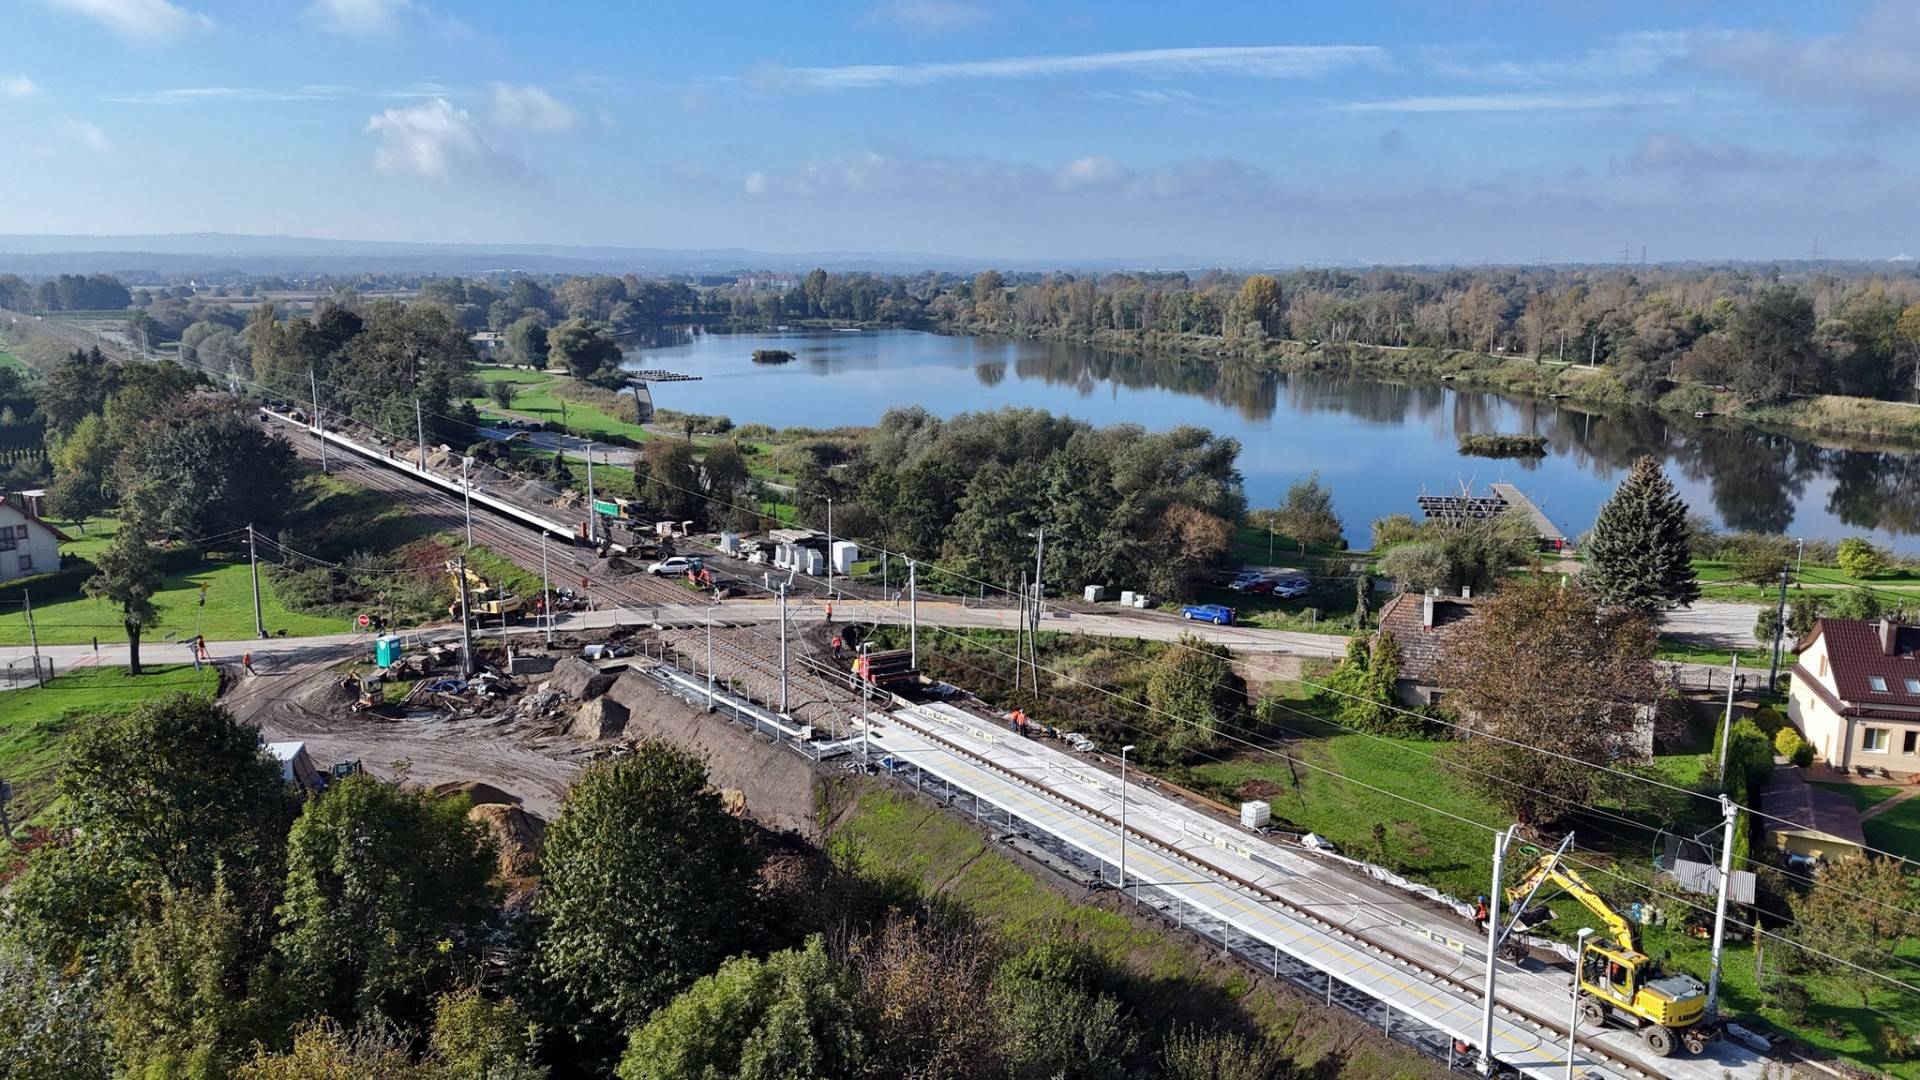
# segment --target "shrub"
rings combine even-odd
[[[1809,745],[1796,729],[1789,726],[1780,728],[1774,738],[1774,746],[1777,753],[1798,765],[1802,765],[1801,758],[1803,753],[1807,760],[1805,764],[1811,764],[1812,751]]]
[[[1771,739],[1787,726],[1787,718],[1783,708],[1774,704],[1767,704],[1757,707],[1751,716],[1755,725]]]
[[[1780,1011],[1791,1025],[1801,1026],[1806,1023],[1812,1002],[1811,994],[1801,983],[1792,981],[1780,981],[1768,988],[1768,995],[1771,1005]]]
[[[1887,558],[1881,550],[1864,538],[1855,536],[1841,540],[1836,551],[1836,559],[1841,569],[1850,576],[1856,578],[1870,577],[1884,572],[1887,567]]]

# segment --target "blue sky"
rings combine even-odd
[[[1918,252],[1915,130],[1920,112],[1920,4],[1577,0],[1197,4],[948,0],[676,5],[378,0],[0,0],[0,233],[230,231],[366,239],[925,252],[1030,258],[1192,255],[1273,262],[1602,260],[1645,246],[1648,258],[1790,258],[1811,250],[1864,259]]]

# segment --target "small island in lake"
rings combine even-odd
[[[754,349],[751,358],[754,363],[763,364],[780,364],[790,362],[796,358],[794,353],[788,350],[780,349]]]
[[[1464,433],[1459,436],[1458,443],[1460,452],[1464,454],[1497,458],[1524,457],[1545,457],[1547,440],[1544,436],[1517,434],[1487,433]]]

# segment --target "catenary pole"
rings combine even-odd
[[[553,639],[553,629],[555,613],[553,606],[553,595],[550,584],[549,564],[545,531],[543,529],[540,533],[540,544],[542,567],[542,583],[543,587],[542,606],[546,624],[545,640],[550,645]]]
[[[914,669],[918,670],[917,631],[917,583],[916,579],[917,563],[909,559],[908,566],[908,579],[910,630],[910,664]]]
[[[424,438],[424,427],[422,410],[420,400],[416,397],[414,401],[416,416],[416,438],[419,455],[418,464],[423,471],[426,467],[427,455]]]
[[[828,598],[832,598],[834,594],[834,551],[833,528],[833,501],[831,497],[826,497],[826,524],[827,544],[826,573]]]
[[[259,579],[255,528],[250,522],[247,528],[250,569],[252,582],[252,595],[257,637],[264,640],[267,636],[263,620]]]
[[[1119,864],[1119,887],[1124,898],[1127,889],[1126,870],[1127,840],[1127,754],[1136,748],[1132,744],[1122,746],[1120,754],[1120,841]]]
[[[589,439],[586,455],[586,477],[589,498],[588,537],[590,548],[597,549],[598,544],[597,531],[598,512],[595,506],[597,500],[594,487],[592,443]]]
[[[1586,942],[1593,932],[1592,928],[1582,927],[1577,934],[1574,963],[1571,981],[1571,1000],[1566,1074],[1566,1080],[1575,1080],[1575,1060],[1580,999],[1580,974],[1584,956]]]
[[[1717,1001],[1721,978],[1723,951],[1738,808],[1726,795],[1722,794],[1720,798],[1724,820],[1723,848],[1720,863],[1709,983],[1706,1010],[1711,1015],[1717,1012]]]
[[[468,547],[472,548],[474,544],[471,505],[471,482],[469,478],[469,470],[473,459],[469,456],[463,456],[462,464],[463,498],[464,498],[466,525],[466,539]]]
[[[780,662],[780,699],[779,712],[785,716],[788,711],[788,645],[787,584],[782,581],[779,590]]]
[[[1504,861],[1508,845],[1519,826],[1515,825],[1496,836],[1493,853],[1492,880],[1488,906],[1488,931],[1481,1038],[1481,1060],[1478,1067],[1482,1076],[1492,1076],[1494,1069],[1494,1057],[1492,1045],[1494,1019],[1496,963],[1502,910],[1504,906],[1502,895]]]
[[[327,446],[325,435],[324,419],[318,399],[317,380],[314,370],[310,368],[309,372],[315,423],[320,445],[320,453],[323,475],[328,472]]]
[[[706,608],[706,634],[707,656],[706,660],[707,676],[707,692],[706,711],[710,713],[714,711],[715,705],[712,605],[710,602]]]

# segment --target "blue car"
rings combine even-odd
[[[1217,604],[1185,605],[1180,612],[1182,618],[1191,621],[1206,621],[1218,625],[1227,625],[1233,623],[1235,615],[1234,610],[1226,605]]]

